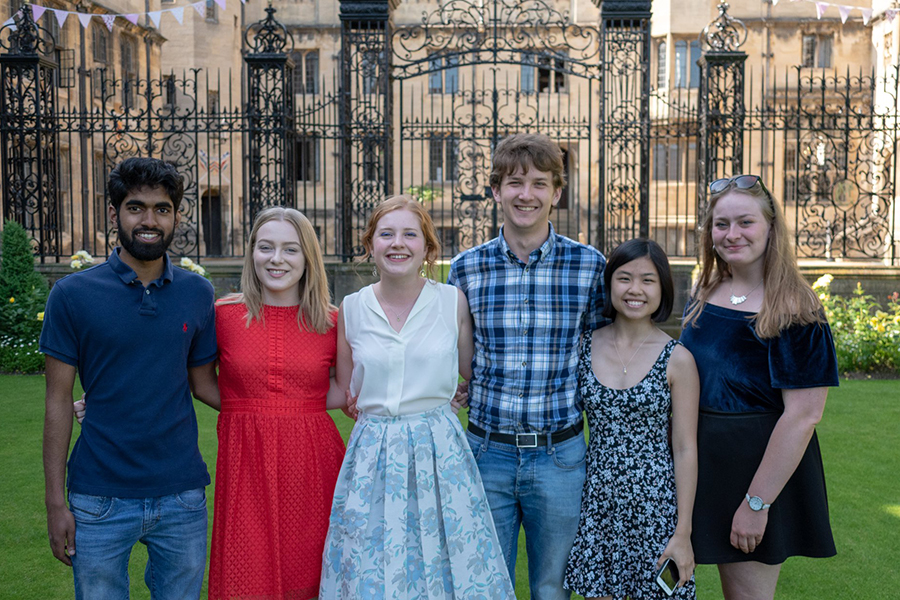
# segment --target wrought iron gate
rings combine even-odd
[[[559,233],[596,243],[595,217],[598,205],[596,164],[599,145],[596,100],[601,75],[600,34],[597,27],[577,25],[545,3],[496,0],[491,2],[456,0],[424,15],[419,25],[395,28],[391,36],[392,70],[398,129],[397,191],[411,191],[428,200],[448,257],[496,236],[499,227],[498,210],[488,187],[492,151],[501,138],[522,131],[546,133],[562,146],[569,183],[551,219]]]
[[[501,138],[517,131],[542,131],[558,142],[564,151],[569,184],[551,217],[558,232],[608,251],[622,241],[640,235],[656,238],[671,256],[694,256],[696,227],[704,210],[706,181],[743,171],[760,173],[785,205],[800,257],[886,260],[897,265],[896,214],[897,68],[884,77],[836,75],[800,70],[766,89],[757,105],[752,76],[746,76],[738,23],[727,14],[727,4],[705,33],[696,91],[666,84],[652,58],[660,43],[650,39],[650,0],[604,0],[597,22],[577,23],[542,0],[449,0],[413,25],[394,26],[389,0],[340,0],[341,62],[333,75],[295,89],[291,53],[293,34],[275,19],[275,9],[248,30],[243,82],[196,69],[144,78],[101,69],[81,70],[65,85],[43,47],[48,33],[35,26],[28,9],[17,15],[17,30],[0,39],[0,144],[4,218],[15,218],[31,232],[40,259],[59,260],[81,248],[103,255],[115,244],[115,232],[107,229],[105,181],[110,167],[129,155],[157,156],[175,163],[186,178],[185,199],[174,251],[195,257],[240,256],[253,215],[266,205],[287,204],[305,211],[319,233],[326,255],[346,261],[361,253],[360,236],[371,210],[385,195],[412,191],[428,204],[441,236],[445,258],[495,236],[501,220],[488,188],[491,153]],[[229,87],[234,80],[246,91]]]

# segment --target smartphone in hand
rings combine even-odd
[[[676,563],[670,558],[668,558],[657,573],[656,581],[660,588],[669,596],[673,594],[678,582],[680,578],[679,572]]]

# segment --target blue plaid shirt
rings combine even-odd
[[[582,331],[591,331],[608,322],[601,316],[605,295],[602,273],[606,260],[598,250],[556,234],[551,224],[549,237],[541,247],[531,253],[527,266],[511,251],[501,232],[497,238],[459,254],[451,264],[448,282],[465,292],[474,321],[475,354],[469,392],[469,420],[486,430],[507,433],[551,433],[576,424],[582,419],[583,402],[577,393],[577,342]]]

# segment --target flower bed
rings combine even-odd
[[[893,292],[883,304],[864,292],[859,282],[851,297],[845,297],[832,294],[830,290],[833,277],[827,274],[818,279],[813,286],[824,306],[834,337],[840,372],[845,375],[900,376],[900,294]]]

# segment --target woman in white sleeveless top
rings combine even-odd
[[[372,214],[362,242],[380,273],[381,281],[345,298],[339,315],[337,383],[358,398],[359,418],[350,438],[335,493],[323,563],[320,597],[329,599],[402,598],[486,598],[503,600],[515,598],[483,489],[481,478],[460,424],[450,406],[460,376],[470,378],[473,349],[471,316],[464,295],[453,287],[427,280],[421,273],[424,265],[432,268],[441,251],[430,216],[414,197],[400,196],[387,199]]]

